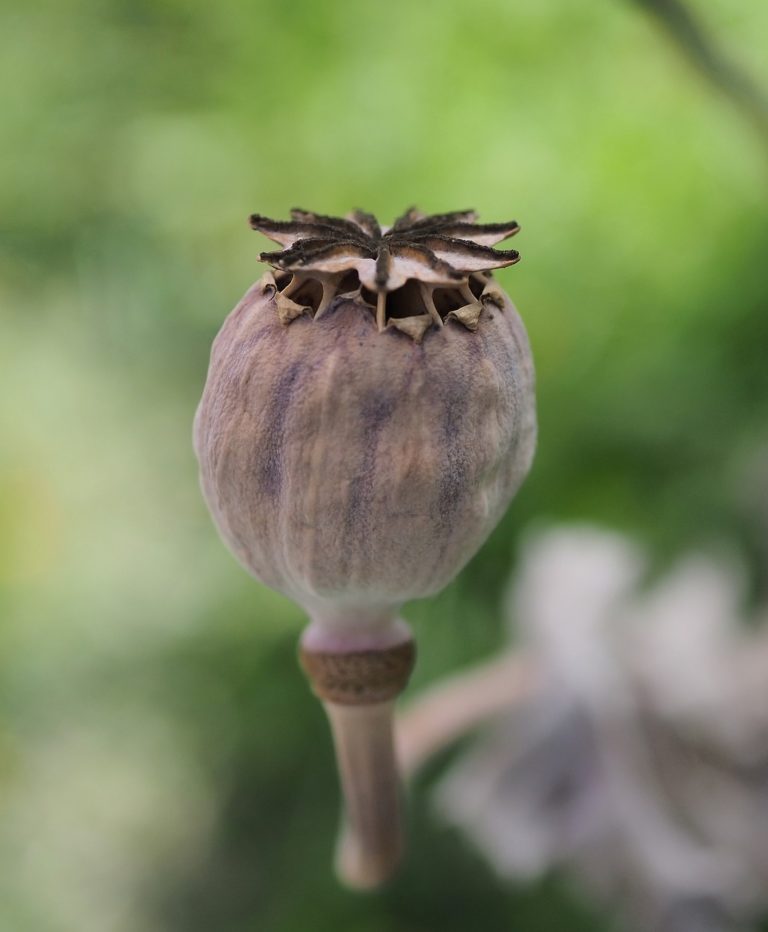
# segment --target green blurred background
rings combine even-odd
[[[503,640],[499,602],[520,535],[530,522],[582,518],[629,530],[648,543],[660,565],[690,543],[714,542],[747,558],[756,597],[768,585],[768,280],[768,133],[760,134],[760,107],[741,106],[691,61],[645,4],[629,0],[491,0],[427,2],[127,0],[1,1],[0,28],[0,928],[5,932],[232,932],[604,930],[613,922],[563,877],[511,890],[430,809],[429,792],[442,763],[432,765],[411,792],[412,846],[400,878],[382,894],[361,896],[339,890],[330,868],[338,796],[326,723],[295,665],[295,644],[304,620],[296,607],[250,580],[219,543],[198,491],[190,434],[212,338],[229,309],[261,272],[255,256],[267,243],[246,228],[252,210],[282,218],[293,205],[335,214],[361,205],[387,221],[413,203],[430,212],[476,206],[484,220],[519,219],[521,264],[499,274],[528,325],[539,372],[540,446],[533,473],[502,525],[460,578],[438,598],[406,607],[422,651],[411,691],[492,652]],[[768,87],[768,3],[691,0],[723,54]]]

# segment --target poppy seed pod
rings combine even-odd
[[[391,870],[400,848],[390,826],[369,824],[373,816],[354,800],[356,771],[393,769],[388,712],[375,728],[371,722],[405,685],[413,659],[409,631],[396,614],[404,601],[434,593],[446,585],[477,550],[502,515],[531,466],[536,434],[533,367],[525,329],[512,303],[494,281],[489,270],[517,262],[518,252],[492,248],[519,230],[516,223],[478,224],[472,211],[426,217],[412,209],[383,231],[373,216],[357,211],[345,220],[294,210],[290,222],[277,222],[254,214],[250,224],[283,248],[260,256],[273,267],[250,289],[225,322],[214,343],[208,377],[194,426],[203,493],[223,538],[241,563],[258,579],[291,597],[305,609],[311,621],[302,639],[302,662],[321,698],[345,723],[332,720],[357,852],[340,851],[340,872],[358,886],[376,885]],[[370,720],[349,724],[362,707]]]

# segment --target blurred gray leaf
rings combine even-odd
[[[529,878],[557,866],[571,869],[592,891],[615,906],[626,928],[664,932],[731,932],[767,905],[768,859],[768,637],[763,629],[749,630],[740,621],[741,577],[737,568],[700,555],[689,555],[645,592],[641,587],[644,559],[636,545],[621,536],[589,527],[552,529],[529,538],[508,598],[509,612],[539,667],[538,688],[475,743],[438,786],[437,803],[443,816],[463,829],[503,878]]]

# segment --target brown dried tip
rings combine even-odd
[[[441,326],[449,318],[474,331],[487,301],[494,302],[489,270],[515,264],[520,258],[517,250],[500,250],[492,247],[520,231],[517,222],[477,224],[475,211],[463,211],[427,216],[411,207],[388,228],[382,228],[373,215],[357,210],[345,218],[335,218],[294,208],[291,221],[277,221],[255,214],[250,217],[250,226],[281,245],[281,250],[262,253],[259,258],[284,274],[276,276],[276,300],[280,321],[286,325],[304,313],[318,318],[327,310],[334,298],[344,295],[374,309],[380,331],[390,326],[419,342],[432,325]]]

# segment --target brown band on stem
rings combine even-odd
[[[300,663],[311,684],[313,691],[322,701],[345,705],[364,705],[383,702],[394,698],[401,693],[407,684],[415,662],[416,651],[414,640],[408,640],[389,648],[346,652],[321,652],[311,651],[302,646],[299,652]]]

